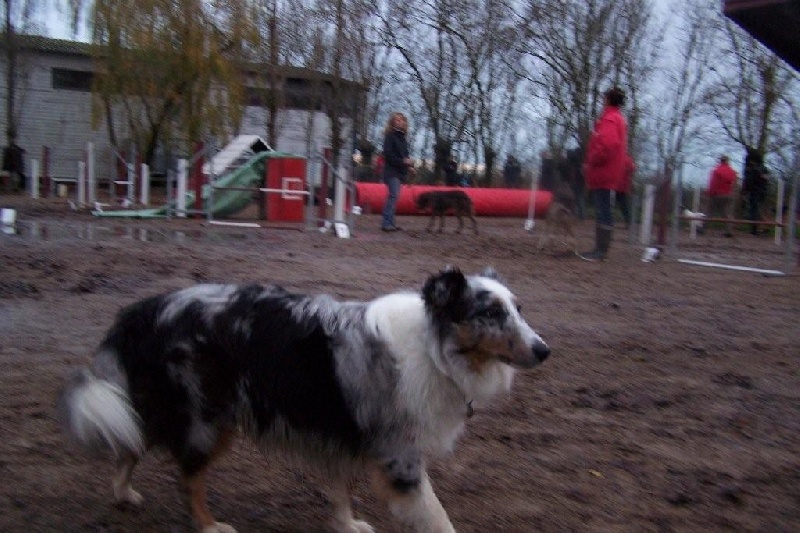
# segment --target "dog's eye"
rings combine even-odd
[[[519,304],[517,304],[516,307],[517,312],[520,314],[522,313],[522,306]]]
[[[504,308],[500,306],[492,306],[484,309],[479,313],[479,317],[495,321],[499,321],[505,319],[507,314]]]

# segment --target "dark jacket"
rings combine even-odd
[[[409,157],[409,150],[406,135],[403,131],[398,130],[394,130],[385,135],[383,145],[383,154],[385,161],[383,176],[384,180],[395,177],[400,179],[401,182],[405,182],[408,174],[408,166],[404,163],[404,159]]]
[[[754,200],[761,201],[765,199],[767,192],[768,185],[767,170],[759,160],[755,158],[746,158],[742,187],[742,192]]]

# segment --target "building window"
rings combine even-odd
[[[52,71],[52,85],[53,89],[70,90],[86,92],[90,92],[92,88],[93,77],[93,73],[88,71],[80,71],[65,69],[54,68]]]

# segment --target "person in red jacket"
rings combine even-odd
[[[719,217],[729,219],[733,219],[734,194],[734,189],[737,179],[737,173],[729,164],[729,158],[725,155],[721,155],[719,164],[713,170],[710,175],[708,188],[709,204],[709,209],[711,217]],[[732,222],[726,222],[724,236],[727,237],[732,237]]]
[[[629,229],[632,221],[630,209],[630,196],[632,185],[633,176],[636,168],[634,161],[630,154],[626,153],[625,158],[625,168],[621,180],[615,188],[615,203],[619,208],[624,220],[625,229]]]
[[[627,145],[627,121],[620,111],[625,101],[625,94],[622,89],[615,87],[605,92],[605,108],[596,123],[589,141],[583,168],[587,188],[593,192],[596,222],[596,239],[595,248],[591,252],[579,254],[581,258],[590,261],[601,261],[607,257],[613,233],[613,217],[611,209],[611,194],[623,179],[626,167]]]

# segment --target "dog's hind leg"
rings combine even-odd
[[[116,503],[128,503],[139,506],[142,503],[143,497],[131,487],[131,476],[134,469],[138,462],[138,458],[134,455],[126,452],[117,459],[117,471],[113,479],[113,490]]]
[[[185,455],[181,462],[184,480],[188,491],[190,510],[196,524],[202,533],[235,533],[235,529],[227,524],[216,522],[208,507],[206,485],[205,481],[208,468],[212,461],[230,449],[235,433],[232,429],[227,429],[219,433],[211,451],[207,454],[197,451]]]
[[[470,212],[468,215],[472,223],[474,232],[476,234],[478,234],[478,228],[477,221],[475,217],[473,212]]]
[[[446,533],[455,533],[455,530],[439,500],[435,494],[421,460],[414,457],[390,460],[374,470],[372,480],[377,491],[387,499],[391,511],[409,530],[417,532]]]
[[[351,506],[349,486],[348,482],[340,479],[333,484],[330,495],[334,508],[334,515],[331,524],[332,529],[338,533],[374,533],[374,529],[371,525],[364,521],[354,519]]]

